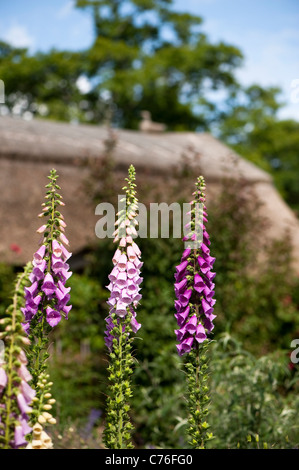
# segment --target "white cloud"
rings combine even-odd
[[[68,2],[63,5],[57,13],[57,18],[59,19],[63,19],[69,16],[73,10],[74,6],[74,4],[73,0],[69,0]]]
[[[3,35],[3,39],[10,44],[15,47],[25,48],[29,48],[33,46],[35,42],[35,41],[33,37],[28,31],[26,27],[21,25],[17,23],[14,23],[5,31]]]

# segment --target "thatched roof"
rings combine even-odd
[[[0,245],[0,260],[20,264],[30,260],[40,237],[35,233],[40,221],[36,218],[44,198],[46,177],[54,166],[60,175],[59,183],[63,188],[62,193],[66,205],[63,212],[68,226],[67,230],[71,243],[73,253],[79,252],[95,241],[95,224],[99,217],[95,215],[95,208],[82,189],[83,178],[88,174],[81,163],[87,159],[101,159],[107,150],[105,142],[108,136],[106,128],[92,125],[76,125],[38,120],[27,121],[9,117],[0,117],[0,182],[1,186],[0,207],[1,232]],[[118,169],[126,171],[129,165],[133,164],[138,172],[147,174],[152,179],[158,175],[162,179],[168,175],[171,168],[180,162],[183,155],[191,151],[198,160],[207,183],[211,186],[216,185],[225,177],[243,178],[252,184],[259,185],[259,193],[264,202],[266,214],[274,224],[273,233],[279,236],[287,226],[292,231],[295,242],[294,259],[299,262],[299,222],[274,188],[269,174],[234,153],[227,147],[207,133],[199,133],[183,132],[143,133],[139,131],[116,130],[117,138],[113,153],[113,157]]]

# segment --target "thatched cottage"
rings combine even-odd
[[[59,182],[63,188],[62,193],[66,205],[63,211],[67,224],[67,233],[70,239],[72,252],[78,255],[96,241],[95,225],[98,218],[95,214],[95,206],[84,189],[89,170],[83,163],[87,161],[99,161],[105,157],[109,148],[109,133],[105,127],[86,125],[75,125],[39,120],[27,121],[10,117],[0,117],[0,183],[1,187],[0,206],[1,235],[0,240],[0,261],[16,264],[22,264],[30,260],[39,240],[39,235],[35,233],[40,223],[36,216],[40,211],[45,192],[45,186],[50,169],[55,167],[60,175]],[[170,172],[182,160],[182,156],[192,154],[193,165],[198,160],[201,172],[207,181],[208,194],[213,194],[224,177],[242,178],[256,187],[260,199],[263,204],[261,209],[271,223],[267,237],[279,237],[288,229],[294,246],[293,255],[295,267],[299,269],[299,222],[295,215],[282,199],[275,188],[269,174],[234,153],[227,147],[207,133],[179,132],[146,132],[123,130],[114,130],[113,156],[116,171],[124,176],[131,162],[137,170],[138,179],[143,174],[143,182],[147,181],[150,186],[154,186],[158,181],[166,187]]]

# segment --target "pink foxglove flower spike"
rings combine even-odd
[[[129,174],[127,180],[127,186],[123,188],[126,192],[126,207],[118,213],[119,219],[115,224],[117,228],[114,234],[114,241],[119,243],[112,260],[114,266],[108,278],[110,282],[107,287],[110,294],[108,301],[109,309],[109,314],[106,319],[105,342],[110,354],[109,378],[110,382],[110,394],[107,400],[106,424],[104,436],[106,446],[113,449],[132,448],[131,435],[132,426],[128,413],[130,407],[127,399],[133,394],[130,387],[130,377],[132,373],[133,360],[131,351],[132,333],[136,333],[141,327],[136,318],[136,310],[141,298],[141,281],[140,270],[143,264],[140,259],[141,253],[133,238],[137,233],[135,228],[138,205],[135,188],[135,168],[131,165],[129,169]]]
[[[30,341],[30,347],[28,353],[28,368],[32,377],[32,387],[36,390],[37,394],[34,404],[31,424],[35,425],[37,418],[35,411],[39,406],[41,398],[41,391],[37,386],[42,375],[47,369],[46,361],[49,356],[48,352],[49,334],[52,328],[56,327],[63,318],[67,319],[72,307],[69,303],[70,299],[70,288],[66,284],[71,274],[68,262],[71,254],[65,246],[70,244],[63,232],[66,226],[62,215],[59,210],[62,205],[62,196],[57,192],[61,189],[57,184],[58,176],[54,168],[48,177],[50,181],[46,186],[47,190],[45,197],[46,201],[42,204],[43,210],[40,215],[47,220],[37,231],[43,235],[40,246],[33,255],[32,270],[29,276],[30,285],[24,289],[25,299],[25,304],[22,309],[23,317],[23,327]]]

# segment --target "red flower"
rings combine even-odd
[[[14,243],[13,242],[10,246],[10,250],[18,254],[20,254],[22,250],[20,246]]]

